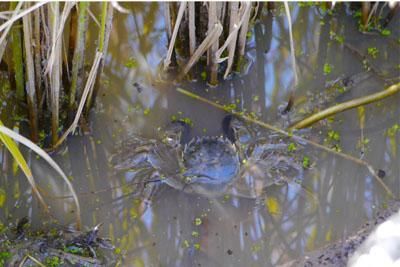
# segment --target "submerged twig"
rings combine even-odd
[[[273,131],[281,134],[290,138],[292,138],[313,146],[330,153],[341,157],[366,167],[374,178],[376,179],[390,197],[395,198],[394,194],[391,191],[384,182],[380,179],[375,170],[369,163],[360,159],[354,157],[348,154],[343,153],[330,148],[313,141],[283,130],[281,129],[256,119],[243,114],[240,112],[230,109],[228,109],[222,105],[209,100],[198,95],[181,88],[175,89],[180,93],[197,100],[201,101],[217,108],[223,110],[244,120],[258,125],[264,128],[269,129]]]
[[[323,110],[304,119],[290,127],[290,129],[301,129],[309,126],[316,122],[336,114],[350,109],[371,103],[381,100],[396,93],[400,91],[400,83],[397,83],[380,92],[348,101]]]

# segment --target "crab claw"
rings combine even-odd
[[[188,142],[189,140],[190,129],[190,125],[185,122],[181,120],[179,120],[171,123],[166,127],[165,132],[163,135],[163,142],[174,147],[178,146],[180,144],[182,145]]]

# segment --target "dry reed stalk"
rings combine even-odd
[[[107,53],[108,47],[112,26],[114,11],[113,5],[105,5],[103,2],[103,7],[101,20],[101,24],[99,39],[99,46],[98,51],[102,52],[103,55],[100,64],[98,73],[96,77],[96,82],[94,87],[89,94],[87,104],[86,103],[87,108],[86,113],[89,109],[94,104],[94,100],[96,97],[100,86],[100,82],[103,72],[105,61],[105,57]]]
[[[41,34],[40,44],[41,59],[45,59],[48,55],[47,52],[50,46],[51,41],[50,32],[48,24],[48,7],[44,6],[39,9],[40,14]],[[41,76],[43,83],[43,93],[41,98],[38,103],[39,110],[41,110],[45,101],[47,106],[50,107],[50,80],[48,75],[44,75],[45,61],[40,60],[41,68]]]
[[[4,30],[14,23],[16,21],[24,16],[29,13],[35,10],[41,6],[51,1],[49,0],[45,1],[42,1],[37,3],[31,7],[20,12],[16,16],[12,16],[11,18],[1,25],[0,26],[0,32]]]
[[[372,8],[368,16],[365,27],[367,27],[369,24],[373,15],[376,14],[379,3],[379,1],[375,3]]]
[[[177,17],[176,21],[172,35],[169,45],[169,47],[166,58],[164,61],[164,70],[165,72],[168,68],[171,62],[171,58],[174,46],[179,28],[180,24],[181,24],[182,18],[186,9],[186,2],[181,2]]]
[[[216,59],[216,53],[218,49],[219,45],[219,39],[218,37],[211,45],[208,51],[208,52],[210,75],[209,83],[212,85],[216,85],[218,82],[218,63]],[[216,24],[217,23],[219,23],[217,14],[218,14],[217,6],[217,2],[209,2],[208,11],[208,32],[210,33]]]
[[[238,52],[239,58],[242,58],[244,56],[245,50],[246,41],[248,28],[250,16],[251,8],[248,8],[249,6],[251,7],[251,4],[248,2],[242,2],[241,4],[241,8],[243,11],[242,15],[241,16],[243,20],[243,21],[242,25],[240,29],[238,41]],[[245,5],[245,8],[243,8],[243,5]]]
[[[78,17],[77,30],[75,42],[75,48],[73,56],[72,65],[72,72],[70,92],[69,99],[69,106],[71,110],[76,104],[76,97],[80,97],[82,90],[82,85],[84,77],[84,67],[85,49],[86,33],[88,29],[88,15],[87,10],[90,4],[89,2],[80,2],[78,12],[79,12]]]
[[[285,9],[288,22],[289,34],[290,40],[290,44],[291,58],[292,66],[294,77],[294,82],[295,84],[293,88],[292,92],[293,94],[298,85],[298,79],[296,63],[295,53],[293,36],[292,29],[292,24],[289,6],[287,2],[284,2]]]
[[[165,21],[167,36],[168,41],[170,41],[172,33],[171,24],[170,7],[170,3],[168,2],[164,2],[165,7],[164,8],[164,13]],[[189,6],[190,4],[192,2],[189,2]]]
[[[231,71],[233,65],[235,54],[236,45],[238,32],[238,28],[241,27],[237,25],[239,21],[239,14],[238,10],[239,6],[238,2],[231,2],[229,3],[230,7],[230,14],[229,31],[229,35],[227,39],[228,42],[229,37],[232,36],[232,40],[228,44],[228,61],[227,68],[224,75],[225,80]]]
[[[16,3],[10,3],[10,13],[12,9],[12,11],[11,16],[9,20],[10,20],[15,17],[18,16],[19,11],[21,8],[23,3],[21,2],[16,5],[14,4]],[[6,38],[13,24],[9,24],[4,30],[4,31],[0,39],[0,43],[2,46],[5,41],[6,43]],[[1,60],[3,58],[1,57],[0,57]]]
[[[70,2],[66,2],[63,9],[61,16],[60,18],[59,12],[58,10],[57,20],[57,28],[55,29],[55,33],[53,33],[52,41],[52,45],[50,51],[50,55],[47,60],[47,66],[45,70],[45,74],[46,74],[52,69],[52,65],[54,62],[54,58],[58,52],[55,47],[60,44],[61,44],[61,40],[65,24],[71,10],[75,4],[75,3],[76,2],[72,1]]]
[[[233,14],[233,21],[232,28],[230,26],[230,30],[232,29],[229,34],[227,39],[226,39],[224,44],[220,47],[218,51],[216,52],[217,62],[220,63],[226,60],[226,59],[231,60],[231,64],[233,63],[235,50],[233,48],[233,51],[231,55],[228,54],[228,57],[224,58],[220,58],[224,50],[228,47],[228,52],[229,50],[229,45],[232,50],[232,47],[236,48],[237,35],[240,28],[244,21],[245,17],[242,17],[238,23],[237,22],[238,18],[239,20],[239,15],[238,10],[236,5],[236,14]],[[250,9],[252,5],[248,5],[246,8]],[[230,71],[229,64],[227,69]]]
[[[36,92],[37,100],[36,98],[37,103],[40,103],[43,94],[42,91],[42,78],[41,57],[41,44],[40,39],[41,41],[40,26],[40,13],[39,9],[36,9],[33,14],[34,18],[33,31],[33,45],[34,53],[35,75],[35,84]],[[38,117],[40,117],[41,111],[41,109],[39,105],[38,106]]]
[[[371,3],[369,2],[363,2],[362,5],[362,24],[365,29],[367,27],[368,19],[369,13],[370,15]]]
[[[30,126],[31,134],[31,138],[33,142],[38,142],[38,130],[37,107],[37,101],[35,83],[35,69],[32,51],[32,35],[31,14],[28,14],[23,17],[24,46],[25,46],[25,60],[26,78],[27,82],[26,85],[27,101],[28,105]],[[30,5],[27,2],[26,5]]]
[[[219,10],[218,15],[218,19],[221,23],[222,25],[225,20],[226,13],[226,9],[227,3],[225,2],[217,2],[218,10]]]
[[[60,21],[59,2],[53,2],[47,5],[48,10],[49,28],[50,28],[52,45],[53,48],[51,52],[52,57],[47,57],[53,62],[48,62],[47,68],[50,82],[50,102],[52,118],[51,117],[51,122],[52,144],[54,145],[58,142],[59,120],[59,98],[61,86],[61,41],[58,37],[58,32],[60,28]]]
[[[196,48],[196,35],[195,30],[196,32],[195,17],[195,4],[194,2],[190,2],[188,3],[189,17],[189,52],[190,56],[192,56]]]
[[[103,56],[103,52],[97,52],[90,72],[83,92],[77,111],[73,122],[70,127],[66,130],[62,136],[58,141],[53,147],[53,149],[56,149],[59,145],[63,144],[62,143],[71,132],[74,132],[78,124],[79,119],[81,115],[86,102],[87,98],[89,94],[92,90],[94,86],[99,67],[100,62]]]
[[[186,64],[178,78],[178,80],[181,80],[189,71],[192,67],[200,58],[204,53],[220,36],[223,30],[222,24],[218,23],[217,22],[212,30],[198,47],[191,58],[189,60],[187,64]]]
[[[131,11],[125,8],[120,5],[119,5],[118,1],[111,1],[112,7],[118,11],[118,12],[126,14],[130,14],[131,12]]]

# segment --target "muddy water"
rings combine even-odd
[[[144,202],[132,194],[135,180],[130,172],[114,174],[108,158],[116,149],[118,142],[135,133],[152,139],[170,121],[172,116],[190,119],[193,124],[191,136],[221,135],[221,121],[226,113],[175,92],[176,85],[162,79],[158,70],[167,49],[162,4],[147,4],[131,4],[130,8],[135,11],[135,16],[116,13],[105,68],[105,79],[100,90],[95,111],[90,116],[92,135],[69,137],[65,149],[53,156],[71,178],[79,194],[84,224],[88,226],[103,222],[102,234],[110,237],[124,257],[123,266],[276,266],[291,261],[304,253],[345,237],[356,229],[378,209],[385,205],[387,196],[365,167],[308,147],[305,153],[312,155],[313,169],[305,172],[301,182],[268,188],[265,197],[256,200],[229,196],[213,199],[184,193],[164,185],[160,186],[151,201]],[[339,7],[333,18],[314,8],[302,8],[295,6],[292,10],[293,27],[299,78],[298,96],[306,99],[324,89],[325,82],[364,71],[362,60],[353,52],[329,38],[330,32],[334,31],[344,37],[345,42],[366,55],[368,47],[376,47],[379,51],[376,59],[368,58],[373,66],[391,77],[399,76],[400,50],[398,40],[400,35],[399,16],[390,24],[391,36],[383,37],[378,34],[364,35],[358,32],[355,18],[350,17],[348,8]],[[279,9],[272,14],[265,11],[249,37],[247,52],[248,63],[244,74],[235,75],[215,88],[208,88],[203,80],[178,85],[205,97],[226,104],[235,103],[239,109],[253,112],[263,121],[283,127],[284,121],[277,112],[287,99],[294,79],[291,67],[288,37],[288,27],[283,10]],[[388,135],[388,129],[400,123],[400,94],[365,108],[365,125],[361,131],[359,115],[355,109],[338,115],[322,130],[312,132],[315,140],[326,139],[330,146],[327,131],[332,130],[340,135],[339,147],[344,152],[360,157],[386,172],[385,182],[397,196],[400,189],[400,133]],[[41,215],[24,179],[11,171],[2,173],[1,187],[8,195],[0,213],[2,222],[6,223],[28,214],[36,223],[41,221]],[[69,194],[46,164],[27,152],[36,177],[41,179],[41,185],[51,193],[47,198],[51,203],[54,216],[64,224],[73,223],[73,207],[68,198],[54,198]],[[381,90],[386,83],[373,75],[359,83],[336,101],[343,101]],[[368,139],[363,155],[358,145],[361,135]],[[1,156],[2,163],[11,169],[9,159]],[[324,71],[324,64],[332,65],[331,72]]]

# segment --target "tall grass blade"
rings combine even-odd
[[[49,212],[48,206],[45,202],[43,198],[38,190],[37,186],[31,171],[19,149],[15,142],[9,137],[12,137],[7,132],[8,131],[12,132],[13,135],[18,135],[4,126],[3,125],[3,124],[0,120],[0,139],[4,144],[13,157],[14,159],[25,175],[32,188],[32,190],[34,194],[38,198],[39,202],[47,213]],[[6,132],[2,131],[5,129],[7,131]]]
[[[71,193],[76,206],[76,218],[77,228],[80,229],[81,225],[81,214],[79,201],[76,193],[71,183],[65,174],[56,162],[43,150],[31,141],[30,140],[0,124],[0,136],[1,140],[5,143],[8,148],[9,141],[13,142],[9,137],[10,137],[16,141],[23,144],[32,150],[45,160],[63,179],[67,185]],[[42,199],[35,185],[35,193]],[[22,155],[17,152],[16,157],[17,155],[19,160]],[[35,184],[33,179],[30,183]],[[29,170],[30,177],[33,177]],[[5,135],[8,138],[4,138]]]

